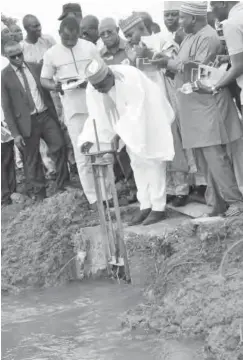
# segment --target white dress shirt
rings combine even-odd
[[[92,43],[83,39],[79,39],[76,45],[71,49],[66,47],[62,44],[56,44],[45,53],[43,60],[43,64],[41,78],[52,79],[54,78],[64,84],[70,79],[77,78],[85,78],[84,74],[87,64],[95,58],[100,58],[100,56],[96,46]],[[87,114],[86,97],[86,93],[85,89],[77,88],[78,89],[66,90],[61,98],[66,119],[71,119],[74,114]]]
[[[40,113],[46,110],[46,107],[42,99],[41,95],[39,91],[35,80],[33,76],[28,68],[24,63],[22,66],[28,82],[32,97],[35,105],[35,110],[30,114],[32,115],[36,113]],[[24,82],[21,72],[18,68],[12,65],[11,65],[19,79],[24,89],[25,89]]]

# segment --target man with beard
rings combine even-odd
[[[209,94],[196,92],[185,94],[179,90],[177,93],[178,105],[183,147],[186,149],[193,149],[199,166],[203,171],[208,183],[212,189],[213,193],[213,210],[211,215],[216,215],[224,213],[229,216],[241,211],[241,207],[243,203],[243,199],[238,187],[231,161],[226,152],[226,145],[234,142],[242,137],[243,131],[236,107],[227,89],[223,89],[222,92]],[[175,73],[175,78],[176,88],[180,89],[185,82],[186,77],[185,68],[185,64],[190,61],[204,64],[208,64],[214,61],[220,49],[220,41],[215,30],[211,26],[207,24],[207,2],[202,1],[192,2],[187,1],[182,4],[180,10],[180,21],[187,35],[182,44],[176,58],[172,59],[164,54],[158,54],[153,62],[160,67],[165,68]]]

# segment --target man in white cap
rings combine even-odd
[[[204,93],[193,92],[189,94],[185,94],[179,91],[177,94],[183,147],[186,149],[194,149],[197,161],[203,171],[209,185],[213,191],[213,211],[211,215],[215,215],[225,213],[229,215],[241,208],[243,199],[238,187],[231,161],[226,152],[226,145],[241,138],[243,133],[242,126],[234,103],[227,89],[224,89],[219,93],[208,94]],[[206,64],[214,61],[220,49],[220,41],[215,30],[211,26],[207,24],[207,2],[203,1],[192,1],[183,3],[180,9],[180,21],[187,35],[182,44],[176,59],[171,59],[161,53],[154,62],[160,66],[174,72],[177,89],[181,88],[184,83],[188,81],[184,64],[190,61]]]
[[[130,225],[142,224],[147,225],[155,223],[165,218],[166,193],[166,161],[173,159],[174,153],[172,133],[170,127],[174,117],[173,111],[169,103],[157,85],[149,79],[140,71],[134,67],[123,65],[113,65],[109,67],[101,60],[95,61],[87,66],[85,74],[89,82],[87,89],[87,101],[89,116],[78,143],[82,151],[87,153],[95,141],[92,119],[96,119],[98,133],[100,142],[108,144],[114,143],[114,148],[118,148],[118,143],[120,139],[125,143],[131,162],[138,191],[137,196],[140,203],[140,211],[132,220]]]

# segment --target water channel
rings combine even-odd
[[[113,360],[153,360],[157,358],[154,336],[143,334],[134,333],[122,328],[119,316],[124,312],[142,301],[141,291],[131,285],[112,283],[106,280],[95,282],[78,282],[55,288],[29,292],[16,296],[10,296],[2,297],[2,359],[7,360]]]

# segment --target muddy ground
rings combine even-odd
[[[147,301],[126,313],[122,319],[123,326],[155,333],[161,338],[161,345],[164,350],[161,355],[161,359],[167,359],[166,354],[171,353],[166,340],[177,339],[177,340],[190,339],[202,341],[204,345],[201,350],[203,358],[209,360],[243,360],[243,354],[243,227],[243,219],[236,218],[213,225],[189,226],[177,229],[164,238],[146,238],[130,235],[128,241],[128,246],[131,260],[139,255],[141,265],[146,269],[147,277],[147,286],[145,292]],[[238,241],[238,245],[227,254],[227,250]]]
[[[121,320],[123,326],[152,333],[161,339],[161,360],[169,352],[167,339],[189,339],[203,341],[202,355],[208,360],[243,360],[243,352],[243,246],[241,241],[226,257],[227,249],[243,238],[243,219],[238,218],[211,225],[192,225],[182,226],[163,238],[137,236],[130,234],[127,239],[127,243],[131,265],[136,257],[147,279],[144,291],[146,301],[125,314]],[[99,221],[97,212],[89,210],[87,202],[80,188],[72,188],[62,194],[55,195],[53,191],[54,185],[50,182],[48,188],[49,198],[37,205],[25,196],[15,198],[15,203],[2,209],[2,293],[17,292],[27,288],[53,286],[72,279],[74,275],[72,263],[61,274],[60,271],[67,262],[75,256],[75,239],[80,227],[97,225]],[[128,220],[134,210],[125,208],[122,212],[122,218],[124,222]],[[23,186],[20,180],[19,191],[23,193]]]

